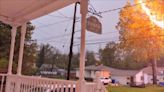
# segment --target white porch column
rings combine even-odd
[[[85,45],[86,31],[86,17],[88,10],[88,0],[81,0],[80,5],[81,3],[81,7],[80,12],[82,17],[81,22],[81,40],[80,55],[80,69],[79,84],[79,90],[77,91],[82,92],[86,92],[85,89],[85,53],[86,55],[85,50]]]
[[[24,43],[26,31],[26,23],[22,25],[21,29],[21,33],[20,44],[19,55],[18,62],[17,75],[21,75],[22,67],[23,54],[24,48]]]
[[[85,45],[86,31],[86,17],[88,10],[88,0],[81,0],[81,8],[80,12],[82,17],[81,22],[81,40],[80,55],[80,81],[84,81],[85,69]]]
[[[17,26],[13,25],[12,24],[11,35],[11,39],[10,52],[9,59],[8,70],[8,74],[12,74],[12,70],[13,58],[14,50],[15,44],[15,40],[17,28]]]

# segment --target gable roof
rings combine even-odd
[[[53,67],[53,69],[57,69],[56,65],[52,66],[52,64],[42,64],[40,68],[40,70],[51,70]]]
[[[152,75],[152,67],[150,66],[143,68],[142,71],[150,75]],[[161,75],[162,73],[163,71],[164,73],[164,67],[157,67],[157,75]],[[161,71],[162,71],[162,72],[161,73]]]
[[[118,69],[106,66],[102,65],[97,65],[99,66],[93,65],[89,65],[91,66],[86,66],[85,69],[86,70],[98,71],[105,70],[109,71],[111,74],[111,76],[133,76],[137,74],[137,73],[141,71],[139,70],[126,70]]]
[[[113,69],[115,70],[111,71],[111,75],[116,76],[133,76],[140,72],[140,70],[125,70],[117,69]]]
[[[102,65],[97,65],[99,66],[93,65],[89,65],[91,66],[87,66],[86,65],[85,70],[91,70],[96,71],[107,70],[108,72],[109,68],[109,67]]]

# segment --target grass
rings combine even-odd
[[[143,88],[140,88],[128,87],[123,86],[115,87],[108,86],[107,88],[108,92],[164,92],[164,87],[152,86],[147,87]]]

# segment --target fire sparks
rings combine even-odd
[[[157,15],[152,15],[151,13],[152,11],[147,7],[145,2],[142,1],[144,0],[138,0],[138,3],[142,4],[141,5],[141,7],[145,12],[148,16],[151,21],[156,25],[159,27],[162,27],[160,28],[164,29],[164,16],[163,14],[163,18],[160,20],[157,19]]]

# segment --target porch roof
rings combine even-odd
[[[21,25],[23,23],[34,19],[40,17],[57,10],[67,6],[79,0],[0,0],[0,21],[1,21],[8,24],[12,24]]]

